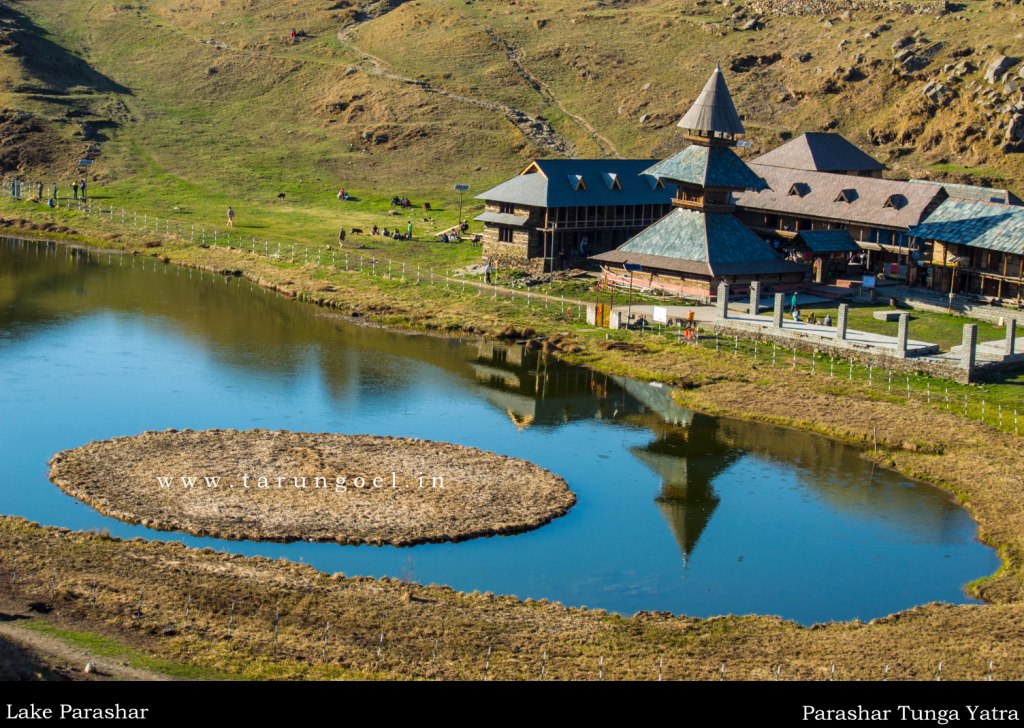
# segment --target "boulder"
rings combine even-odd
[[[934,103],[940,106],[944,105],[952,97],[952,93],[948,86],[941,82],[937,81],[933,81],[926,85],[923,91],[924,96]]]
[[[1009,123],[1004,134],[1004,141],[1009,142],[1020,142],[1024,141],[1024,114],[1016,114]]]
[[[892,45],[892,51],[894,55],[900,50],[914,43],[914,37],[907,35],[896,40]]]
[[[1001,78],[1014,63],[1014,61],[1006,56],[1000,55],[991,62],[986,69],[984,77],[988,83],[993,84]]]

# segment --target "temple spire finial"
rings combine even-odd
[[[698,97],[677,125],[683,128],[706,135],[725,135],[729,137],[746,133],[737,112],[720,66],[716,66],[715,70]]]

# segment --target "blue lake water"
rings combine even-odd
[[[160,264],[149,258],[82,252],[51,244],[2,240],[0,255],[0,512],[75,529],[107,529],[116,536],[181,541],[189,545],[303,561],[326,571],[358,575],[414,577],[418,582],[552,600],[627,613],[655,609],[700,616],[728,613],[772,613],[803,622],[877,617],[929,601],[968,602],[961,587],[999,567],[995,552],[976,541],[976,526],[945,492],[874,467],[846,446],[807,433],[693,414],[672,404],[667,389],[565,366],[519,347],[396,334],[352,325],[312,306],[290,302],[246,282]],[[49,483],[47,461],[54,453],[95,439],[170,428],[264,428],[408,436],[461,443],[532,461],[564,477],[579,499],[568,515],[528,534],[409,548],[236,542],[155,531],[103,517]]]

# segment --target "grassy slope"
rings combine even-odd
[[[956,130],[972,118],[956,105],[932,118],[919,102],[923,81],[900,82],[890,74],[892,40],[923,27],[929,40],[947,42],[930,67],[936,70],[970,39],[978,66],[1011,41],[1007,22],[1016,9],[992,12],[987,3],[969,2],[965,11],[942,18],[857,14],[826,29],[817,17],[769,18],[767,31],[725,32],[718,8],[684,0],[643,0],[623,7],[540,0],[511,4],[454,0],[415,0],[353,25],[354,11],[313,9],[302,3],[161,0],[138,7],[24,0],[13,5],[69,54],[58,63],[86,61],[93,72],[61,97],[4,92],[3,102],[62,122],[70,148],[82,147],[65,115],[70,109],[104,125],[101,159],[93,170],[104,195],[116,205],[218,223],[231,203],[250,232],[331,240],[340,224],[368,227],[390,221],[381,213],[392,193],[405,194],[447,208],[423,232],[454,222],[452,181],[467,181],[478,191],[516,171],[527,158],[550,153],[528,139],[501,113],[397,80],[394,76],[427,81],[440,90],[509,106],[547,121],[583,156],[599,155],[605,146],[629,156],[665,155],[682,143],[673,123],[698,91],[716,61],[725,66],[757,153],[778,144],[785,134],[831,125],[867,147],[871,129],[906,132],[908,139],[872,150],[904,174],[974,171],[1018,188],[1024,155],[1002,155],[984,141],[963,142]],[[849,67],[860,53],[867,80],[838,83],[838,93],[820,93],[835,66]],[[744,73],[727,71],[732,58],[778,52],[783,60]],[[15,58],[0,56],[0,76],[11,90],[31,75]],[[343,184],[361,200],[340,209],[333,193]],[[64,161],[45,175],[68,179],[77,171]],[[303,28],[311,37],[296,44],[286,42],[289,27]],[[886,21],[891,28],[868,40],[864,31]],[[802,64],[791,58],[796,51],[811,51],[815,59]],[[609,140],[610,148],[586,128],[585,122]],[[370,15],[381,10],[380,3],[363,4]]]

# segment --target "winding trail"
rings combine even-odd
[[[364,60],[363,72],[379,77],[418,87],[428,92],[440,95],[457,102],[500,113],[537,147],[564,157],[572,157],[575,153],[574,145],[555,131],[547,122],[531,117],[525,112],[502,103],[482,98],[459,94],[437,86],[430,82],[401,75],[393,71],[384,60],[358,47],[352,40],[352,33],[364,24],[374,20],[370,18],[338,31],[336,38]]]
[[[519,75],[546,101],[556,107],[564,114],[575,121],[582,129],[586,131],[605,156],[622,157],[614,143],[595,129],[584,117],[569,110],[546,83],[534,74],[524,65],[523,60],[525,53],[522,48],[511,43],[492,29],[475,20],[479,28],[494,42],[504,49],[510,63]]]

